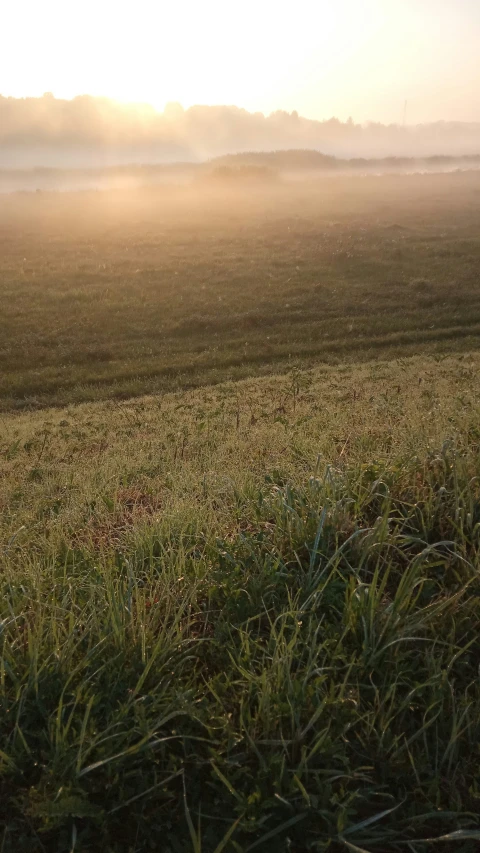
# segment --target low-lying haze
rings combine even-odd
[[[361,125],[349,120],[342,122],[336,118],[320,121],[304,118],[296,112],[276,111],[267,115],[231,106],[193,106],[187,109],[176,103],[168,104],[163,113],[146,104],[122,104],[111,99],[80,96],[70,100],[58,99],[49,94],[39,98],[0,97],[0,168],[30,168],[38,166],[73,168],[95,167],[137,163],[196,162],[229,153],[293,149],[317,149],[326,154],[344,158],[401,156],[422,157],[437,155],[461,156],[480,153],[480,123],[443,122],[415,125],[368,123]]]

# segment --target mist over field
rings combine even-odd
[[[268,115],[258,112],[251,113],[236,106],[193,106],[187,109],[176,103],[169,103],[162,113],[147,104],[123,104],[110,99],[83,95],[66,101],[47,94],[40,98],[17,98],[0,96],[0,168],[30,169],[34,167],[77,168],[113,166],[127,164],[193,163],[232,153],[294,149],[315,149],[339,158],[426,157],[436,155],[461,156],[478,154],[480,150],[480,123],[447,122],[413,125],[370,123],[357,125],[352,119],[342,122],[334,117],[324,121],[309,120],[296,113],[278,110]]]
[[[480,848],[480,0],[279,0],[203,1],[20,0],[2,5],[0,48],[0,853],[474,853]]]
[[[71,100],[0,98],[0,846],[2,853],[138,853],[159,850],[163,853],[348,853],[475,853],[479,844],[480,657],[480,125],[448,123],[415,126],[309,121],[294,113],[252,114],[234,107],[153,108],[84,96]]]
[[[349,853],[477,853],[479,828],[480,656],[480,170],[436,174],[313,175],[306,165],[327,155],[299,151],[218,159],[211,175],[182,185],[107,191],[10,193],[0,197],[0,832],[2,853],[147,853]],[[304,180],[277,179],[263,160],[286,167],[304,161]]]

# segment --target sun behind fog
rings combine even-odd
[[[2,94],[20,97],[51,91],[58,97],[69,98],[82,94],[113,97],[123,102],[149,103],[159,110],[169,101],[178,101],[186,107],[196,104],[234,104],[252,111],[296,110],[303,116],[322,119],[334,115],[344,120],[351,114],[357,120],[398,121],[407,97],[415,122],[448,118],[471,120],[480,78],[475,21],[480,16],[466,0],[460,0],[452,16],[447,3],[435,4],[435,15],[429,12],[432,0],[419,4],[413,0],[338,0],[334,5],[326,0],[297,0],[294,8],[285,2],[245,0],[241,5],[208,0],[201,4],[188,0],[168,4],[154,0],[137,0],[134,8],[125,2],[85,0],[73,19],[70,4],[49,0],[41,4],[26,0],[2,8],[2,32],[10,35],[1,42],[0,75]]]

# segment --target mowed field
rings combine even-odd
[[[412,853],[476,853],[480,844],[480,355],[479,350],[480,179],[475,173],[437,176],[363,178],[221,191],[205,187],[112,193],[15,195],[1,199],[0,617],[0,853]]]
[[[340,362],[475,347],[480,329],[480,172],[439,175],[315,178],[304,182],[281,181],[271,186],[219,187],[217,181],[186,187],[104,192],[15,194],[0,196],[0,406],[5,408],[138,395],[288,369],[293,365]]]

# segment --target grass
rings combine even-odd
[[[480,328],[478,273],[480,258],[480,172],[441,175],[315,178],[296,183],[285,179],[272,186],[221,188],[207,182],[188,187],[160,187],[128,192],[43,193],[3,195],[0,208],[0,407],[3,411],[156,393],[312,366],[320,361],[332,364],[410,355],[466,351],[477,347]]]
[[[479,593],[480,469],[480,355],[471,353],[369,361],[352,366],[324,367],[123,402],[109,401],[3,415],[0,421],[0,561],[2,565],[0,688],[0,820],[3,851],[236,851],[369,851],[383,853],[478,850],[480,785]]]

